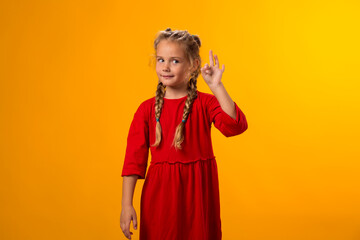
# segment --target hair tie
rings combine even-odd
[[[184,119],[181,121],[185,123],[185,119]]]
[[[156,121],[159,122],[159,118],[156,118]]]

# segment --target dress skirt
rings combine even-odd
[[[204,160],[202,159],[187,163],[177,162],[173,163],[167,162],[158,162],[150,164],[144,183],[141,196],[140,219],[140,240],[188,240],[192,239],[199,240],[219,240],[222,238],[220,213],[220,208],[219,187],[217,165],[215,157],[213,158]]]

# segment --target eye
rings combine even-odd
[[[159,58],[158,61],[162,60],[163,59]]]
[[[176,61],[177,64],[179,61],[175,59],[172,61]]]

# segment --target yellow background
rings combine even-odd
[[[235,137],[227,138],[213,127],[213,143],[219,171],[223,240],[355,240],[360,239],[360,215],[359,84],[360,76],[359,19],[360,3],[356,1],[188,1],[0,1],[0,106],[1,208],[0,240],[35,239],[126,239],[118,225],[121,208],[122,181],[121,174],[128,130],[134,113],[139,104],[155,94],[157,78],[150,61],[156,32],[168,28],[186,30],[199,36],[202,41],[201,53],[203,65],[209,61],[209,49],[219,56],[220,65],[225,64],[223,82],[229,94],[246,115],[249,126],[247,131]],[[133,202],[139,218],[140,197],[143,180],[138,180]],[[212,93],[200,75],[197,86],[200,91]],[[134,239],[138,239],[139,231],[130,226]]]

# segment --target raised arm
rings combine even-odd
[[[213,59],[212,52],[210,49],[209,55],[210,65],[206,63],[201,70],[202,76],[214,95],[210,99],[207,103],[207,107],[211,122],[214,122],[215,127],[219,129],[226,137],[237,135],[245,131],[248,127],[245,115],[231,98],[227,92],[221,80],[225,68],[224,63],[222,69],[219,68],[219,61],[217,56],[215,53],[215,65]]]
[[[236,113],[235,104],[227,92],[222,82],[215,86],[209,86],[214,95],[217,99],[223,111],[228,114],[228,115],[234,119],[236,119]]]

